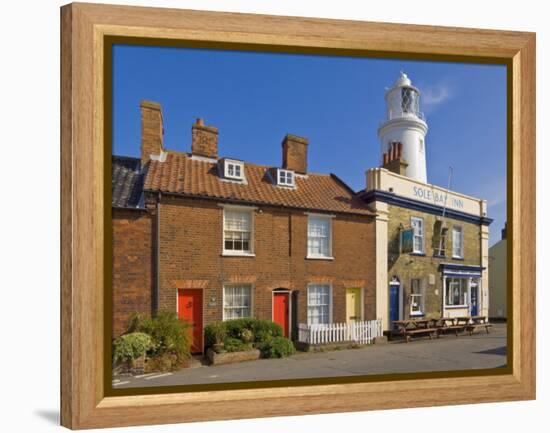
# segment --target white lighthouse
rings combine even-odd
[[[378,135],[381,142],[381,158],[390,151],[393,143],[402,143],[402,157],[407,164],[405,171],[406,176],[425,183],[427,182],[425,147],[425,138],[428,128],[426,121],[419,108],[420,98],[420,91],[412,85],[411,81],[405,73],[401,72],[399,77],[391,89],[387,90],[385,96],[387,108],[387,120],[378,128]]]

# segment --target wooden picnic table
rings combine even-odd
[[[394,330],[393,330],[392,334],[396,335],[400,335],[405,337],[407,343],[409,342],[412,336],[421,335],[428,335],[431,340],[434,335],[438,335],[437,327],[435,327],[436,319],[431,319],[427,318],[425,319],[413,319],[393,321]]]
[[[465,331],[466,323],[458,318],[454,317],[443,317],[438,320],[438,330],[439,334],[446,333],[450,331],[454,332],[456,337],[458,337],[458,333]]]
[[[493,325],[489,322],[487,317],[485,316],[472,316],[471,318],[470,316],[470,321],[466,326],[466,330],[470,333],[468,334],[473,335],[473,332],[478,329],[485,329],[487,334],[489,334],[489,330],[492,326]]]

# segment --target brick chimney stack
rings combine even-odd
[[[192,125],[192,154],[205,157],[217,159],[218,157],[218,128],[211,126],[205,126],[203,118],[197,118],[195,124]]]
[[[388,151],[383,154],[383,168],[395,173],[401,175],[405,176],[406,170],[408,163],[404,160],[403,155],[403,145],[401,142],[393,141],[389,145]]]
[[[140,105],[141,113],[141,164],[144,165],[149,161],[151,155],[160,155],[164,149],[163,146],[163,138],[164,132],[162,112],[160,104],[152,101],[142,100]]]
[[[298,173],[305,174],[307,173],[307,158],[308,138],[300,137],[295,135],[287,134],[282,142],[283,154],[283,162],[282,167],[286,169],[292,170]]]

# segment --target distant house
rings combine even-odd
[[[501,240],[489,248],[489,288],[491,301],[489,309],[489,317],[493,319],[502,320],[507,319],[507,230],[506,225],[502,230]]]
[[[245,317],[273,320],[282,325],[286,337],[295,337],[298,323],[322,324],[376,319],[375,280],[375,214],[345,183],[333,174],[316,174],[308,170],[307,157],[309,144],[307,139],[288,134],[282,141],[282,166],[266,166],[218,155],[218,130],[199,119],[191,128],[191,153],[166,150],[163,145],[163,123],[160,104],[144,101],[141,105],[142,130],[141,159],[113,156],[113,259],[114,335],[123,332],[132,311],[171,311],[194,323],[193,350],[203,352],[203,326],[214,321]]]

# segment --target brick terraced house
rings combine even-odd
[[[288,134],[282,142],[282,165],[278,167],[265,166],[218,155],[218,128],[205,125],[200,118],[192,127],[191,153],[168,150],[163,147],[163,121],[160,104],[143,100],[141,107],[142,131],[141,158],[113,157],[113,256],[114,336],[123,332],[133,312],[172,311],[193,323],[193,351],[203,352],[203,327],[210,322],[242,317],[253,317],[280,322],[286,336],[295,339],[299,322],[312,324],[376,319],[376,265],[375,214],[362,199],[335,175],[310,173],[307,166],[308,139]]]

